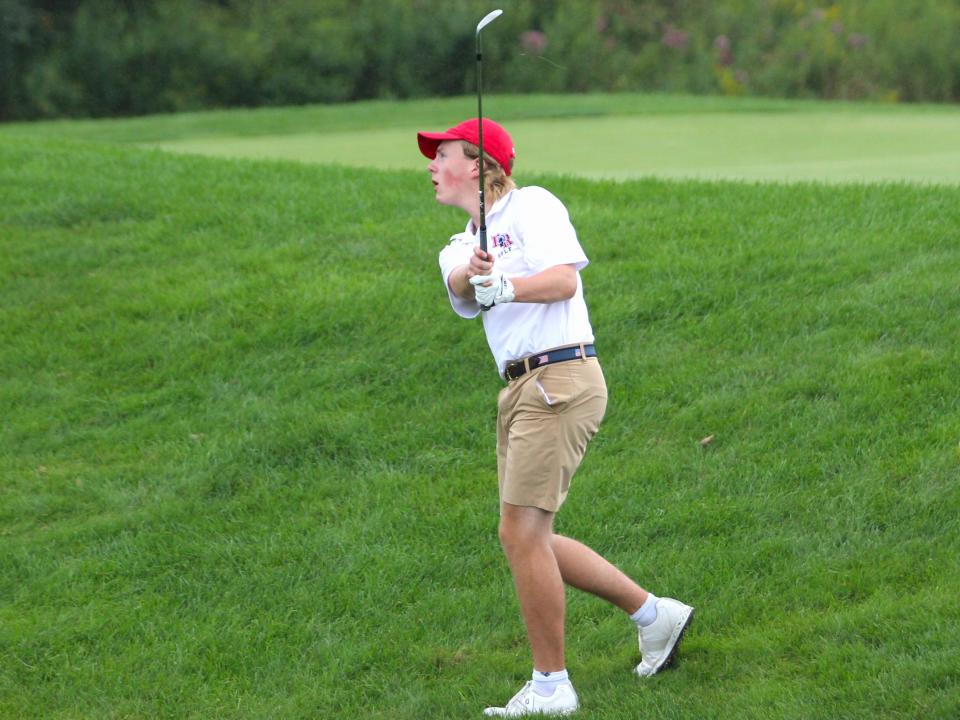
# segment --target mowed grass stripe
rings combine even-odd
[[[454,117],[468,116],[476,106],[475,95],[458,97],[392,101],[377,100],[343,104],[192,112],[129,118],[79,119],[0,124],[0,133],[12,136],[67,138],[115,143],[153,142],[201,137],[245,137],[408,127],[421,124],[442,124]],[[508,121],[542,118],[595,117],[618,115],[676,115],[710,113],[757,113],[772,112],[814,114],[823,113],[880,113],[894,116],[919,114],[956,116],[957,109],[949,105],[850,103],[744,97],[723,97],[653,94],[543,94],[501,95],[485,92],[486,101],[498,118]]]
[[[956,132],[960,116],[921,114],[912,115],[881,113],[754,113],[744,112],[521,120],[510,122],[509,129],[518,148],[517,171],[521,173],[566,173],[582,177],[623,179],[653,176],[672,178],[847,182],[905,181],[950,184],[960,184],[960,133]],[[426,162],[416,149],[415,132],[424,126],[345,132],[293,134],[240,138],[194,138],[156,144],[166,150],[229,157],[270,158],[382,168],[424,168]],[[439,130],[454,121],[446,120]]]
[[[0,434],[0,650],[0,715],[25,718],[192,717],[473,717],[525,680],[529,660],[508,574],[497,546],[493,423],[498,382],[478,324],[460,321],[448,310],[435,255],[461,218],[434,203],[420,173],[201,158],[49,141],[0,140],[0,306],[0,401],[7,410]],[[569,595],[569,665],[584,701],[583,717],[951,717],[957,713],[960,469],[958,379],[960,190],[899,185],[840,187],[644,181],[592,182],[568,178],[540,178],[566,201],[591,260],[584,280],[611,393],[611,408],[558,523],[658,590],[691,599],[700,612],[676,670],[641,688],[629,674],[638,654],[629,622],[594,599]]]
[[[576,174],[591,178],[631,178],[644,177],[848,182],[899,181],[957,184],[960,155],[956,131],[960,117],[956,107],[948,105],[904,105],[665,95],[613,94],[511,96],[490,94],[487,100],[488,114],[510,124],[521,150],[520,171]],[[67,137],[113,143],[141,143],[218,156],[291,159],[385,168],[417,168],[423,166],[409,138],[416,129],[446,126],[476,111],[474,96],[397,102],[371,101],[340,105],[222,111],[122,119],[8,124],[0,128],[0,134],[11,136]]]

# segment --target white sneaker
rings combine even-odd
[[[693,619],[694,608],[671,598],[660,598],[657,602],[657,618],[650,626],[639,628],[639,638],[641,661],[637,666],[635,671],[638,676],[643,677],[651,676],[668,667],[672,663],[678,646],[684,632]]]
[[[489,707],[484,710],[484,715],[495,717],[518,717],[537,714],[550,715],[567,715],[575,712],[579,707],[577,695],[570,681],[558,684],[552,696],[546,697],[538,694],[534,691],[532,681],[528,681],[520,691],[507,703],[506,707]]]

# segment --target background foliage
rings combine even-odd
[[[375,98],[403,98],[459,94],[473,90],[473,27],[491,5],[487,0],[249,0],[161,0],[149,3],[117,0],[0,0],[0,120],[42,117],[130,115],[220,107],[326,103]],[[827,98],[951,102],[960,99],[960,6],[955,0],[848,0],[832,3],[803,0],[705,0],[630,2],[623,0],[504,0],[505,14],[486,38],[488,88],[500,92],[656,91]]]

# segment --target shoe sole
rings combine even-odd
[[[672,666],[675,660],[680,643],[686,631],[692,623],[694,614],[694,610],[692,607],[679,631],[675,640],[666,658],[657,670],[659,672]]]
[[[553,717],[563,717],[575,714],[579,709],[579,703],[577,707],[568,709],[551,712],[547,711],[540,711],[532,713],[528,713],[522,717],[536,718]],[[506,708],[494,707],[489,707],[484,710],[484,715],[488,717],[515,717],[506,714]]]
[[[578,712],[579,708],[553,712],[541,712],[529,713],[519,717],[527,717],[533,719],[537,718],[558,717],[564,717],[571,716]],[[484,716],[489,717],[517,717],[519,716],[509,716],[504,713],[488,713],[485,709]]]
[[[683,620],[675,636],[672,640],[672,644],[669,649],[666,657],[653,672],[648,675],[640,675],[637,673],[640,677],[649,677],[669,668],[674,664],[678,648],[683,637],[686,631],[692,623],[694,615],[694,607],[690,611]]]

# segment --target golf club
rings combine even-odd
[[[482,96],[482,64],[481,31],[504,12],[500,8],[487,14],[478,24],[476,30],[476,55],[477,63],[476,67],[477,85],[478,120],[479,170],[480,170],[479,179],[480,233],[480,248],[485,254],[487,250],[487,234],[485,220],[485,197],[484,162]]]

